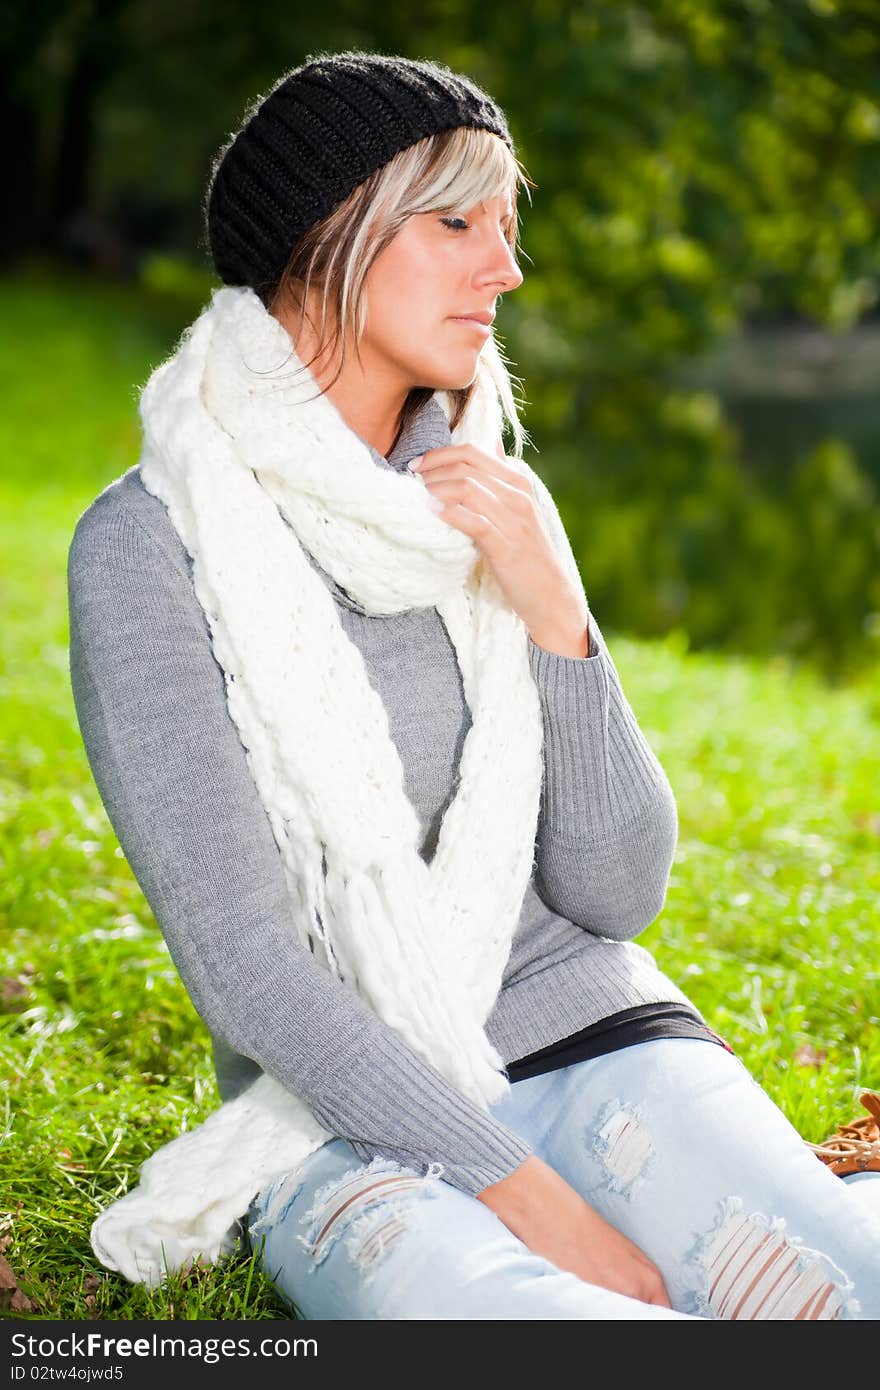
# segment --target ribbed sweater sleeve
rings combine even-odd
[[[530,1145],[470,1100],[418,1056],[353,991],[327,972],[295,938],[281,858],[226,703],[223,673],[213,654],[208,627],[189,576],[126,508],[98,500],[79,521],[69,551],[70,674],[76,712],[93,776],[119,843],[166,940],[172,958],[195,1008],[211,1033],[305,1099],[320,1123],[349,1141],[364,1161],[380,1154],[416,1168],[440,1161],[443,1179],[471,1195],[512,1173],[532,1151]]]
[[[651,923],[663,909],[678,835],[676,799],[664,770],[650,746],[623,691],[618,672],[595,616],[589,613],[590,653],[588,657],[569,657],[544,649],[528,638],[530,664],[541,698],[544,726],[544,776],[536,852],[540,893],[550,907],[590,932],[618,939],[631,939]],[[570,574],[578,569],[561,517],[549,493],[545,493],[546,513],[552,539]]]

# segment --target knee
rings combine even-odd
[[[786,1233],[784,1221],[778,1217],[770,1219],[759,1213],[745,1214],[738,1198],[725,1199],[716,1226],[693,1250],[688,1259],[699,1266],[703,1291],[699,1300],[704,1316],[728,1320],[834,1320],[859,1316],[859,1306],[853,1295],[853,1284],[824,1253],[807,1248]]]
[[[370,1164],[357,1167],[321,1187],[300,1219],[301,1232],[297,1238],[307,1255],[310,1270],[317,1269],[338,1243],[342,1242],[351,1265],[366,1279],[414,1222],[419,1203],[437,1196],[441,1164],[432,1164],[425,1176],[383,1157],[375,1157]]]

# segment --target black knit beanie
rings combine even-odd
[[[436,62],[350,50],[316,57],[282,76],[268,94],[251,105],[239,130],[215,156],[205,201],[205,225],[208,246],[217,272],[224,284],[258,287],[274,283],[286,263],[295,239],[324,217],[370,175],[399,152],[431,134],[459,127],[481,128],[495,133],[514,149],[505,116],[491,98],[471,80]]]

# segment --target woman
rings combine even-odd
[[[523,431],[490,326],[499,298],[524,280],[515,256],[518,184],[525,182],[502,111],[476,84],[438,64],[351,52],[317,58],[284,75],[217,156],[206,202],[208,246],[223,286],[142,392],[143,457],[80,518],[70,552],[71,676],[84,740],[103,801],[194,1004],[211,1033],[221,1105],[205,1122],[150,1157],[136,1189],[96,1218],[92,1243],[106,1265],[150,1284],[194,1258],[228,1252],[241,1216],[268,1272],[306,1318],[856,1318],[880,1314],[880,1217],[851,1188],[817,1159],[683,993],[633,940],[662,910],[678,830],[674,795],[626,700],[549,491],[522,458]]]

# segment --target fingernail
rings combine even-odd
[[[424,455],[420,455],[410,460],[407,466],[411,471],[415,471],[420,468],[424,458]]]
[[[443,511],[445,504],[439,499],[432,494],[428,494],[427,497],[428,504],[432,510],[438,513]]]

